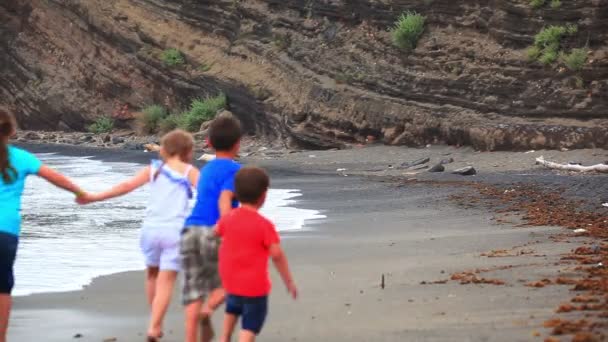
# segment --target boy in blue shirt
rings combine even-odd
[[[214,308],[223,301],[224,293],[222,289],[218,271],[218,256],[219,240],[215,235],[213,229],[219,219],[234,208],[238,207],[238,203],[235,198],[234,179],[240,167],[234,160],[239,150],[242,133],[239,121],[232,117],[219,117],[214,120],[210,126],[209,143],[215,150],[215,159],[207,163],[201,170],[197,191],[197,199],[191,215],[186,221],[181,241],[180,251],[184,276],[183,293],[183,303],[186,307],[186,342],[197,342],[199,323],[202,329],[202,341],[211,341],[214,335],[209,316]]]

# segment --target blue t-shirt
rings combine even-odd
[[[28,175],[37,174],[42,164],[34,155],[24,150],[8,145],[9,164],[16,170],[12,183],[6,184],[0,176],[0,232],[8,233],[18,236],[20,232],[21,216],[20,218],[21,203],[21,199],[25,184],[25,180]]]
[[[230,159],[218,158],[211,161],[204,166],[201,171],[198,184],[196,203],[189,218],[186,221],[185,225],[190,226],[194,225],[211,227],[215,225],[219,219],[220,215],[219,206],[219,198],[221,193],[226,190],[234,192],[234,178],[241,166],[236,162]],[[232,204],[233,208],[238,207],[238,203],[235,199]]]

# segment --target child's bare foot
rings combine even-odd
[[[205,317],[201,317],[201,331],[202,341],[205,342],[211,342],[213,339],[215,335],[213,328],[211,324],[211,321],[209,316]]]
[[[163,337],[163,333],[162,331],[156,332],[150,332],[150,330],[147,334],[147,341],[150,342],[157,342]]]

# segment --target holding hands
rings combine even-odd
[[[86,205],[100,200],[98,195],[86,192],[83,191],[76,194],[76,198],[75,201],[80,205]]]

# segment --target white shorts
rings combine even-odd
[[[142,229],[140,240],[140,246],[145,259],[146,266],[151,267],[157,267],[161,270],[165,270],[180,271],[180,230],[176,229]]]

